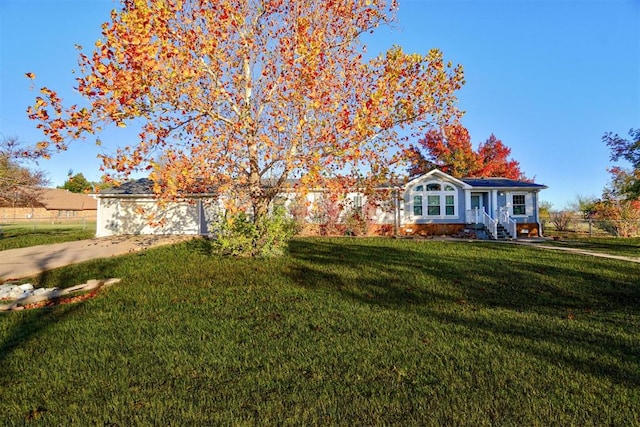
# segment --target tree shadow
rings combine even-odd
[[[15,372],[4,363],[10,355],[22,346],[45,335],[49,329],[75,315],[78,310],[86,304],[86,299],[68,304],[56,304],[39,308],[25,309],[13,312],[7,312],[0,314],[0,322],[10,325],[0,335],[0,370],[6,378],[12,378],[14,374],[19,376],[19,372]],[[58,255],[52,254],[47,257],[43,257],[38,263],[41,272],[36,276],[26,279],[40,287],[56,287],[61,289],[77,285],[86,281],[79,279],[74,272],[74,268],[63,268],[51,270],[47,268],[48,263]],[[104,278],[106,271],[106,266],[99,266],[91,274],[96,278]],[[114,259],[111,263],[118,261]]]
[[[613,271],[617,266],[606,260],[589,260],[586,271],[558,261],[558,255],[509,245],[480,243],[476,249],[467,250],[469,243],[446,243],[461,245],[459,252],[464,261],[451,256],[456,250],[438,251],[444,243],[430,242],[402,245],[360,243],[356,240],[348,244],[317,240],[293,240],[289,249],[296,262],[289,273],[293,281],[308,289],[335,293],[361,303],[402,311],[411,310],[426,318],[442,324],[456,324],[469,329],[479,336],[492,335],[504,347],[524,352],[552,363],[564,363],[578,371],[634,386],[640,385],[640,355],[637,351],[640,339],[637,333],[630,341],[620,336],[619,332],[631,333],[628,323],[620,324],[628,330],[619,331],[612,322],[619,314],[640,317],[640,287],[637,282],[640,272],[640,266],[630,265],[628,272]],[[493,320],[492,310],[498,309],[501,315]],[[427,250],[416,245],[432,245]],[[599,357],[586,358],[589,353]]]
[[[615,242],[610,239],[605,241],[591,240],[573,240],[554,242],[552,246],[573,248],[581,250],[600,252],[622,256],[639,257],[640,255],[640,240],[628,238],[620,238],[620,242]]]

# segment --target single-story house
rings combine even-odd
[[[455,178],[439,170],[435,169],[403,184],[385,187],[386,203],[376,202],[374,209],[367,209],[369,233],[375,234],[384,229],[392,229],[397,235],[440,235],[467,234],[491,239],[514,238],[521,236],[539,236],[541,232],[539,217],[539,192],[548,187],[540,184],[503,178]],[[161,205],[155,200],[152,189],[153,184],[148,178],[125,183],[119,187],[106,189],[95,195],[98,202],[97,217],[97,237],[122,234],[167,234],[206,235],[216,211],[220,206],[218,195],[212,193],[188,195],[183,200]],[[352,202],[351,206],[361,207],[367,203],[365,195],[353,192],[344,196]],[[312,206],[322,197],[322,190],[314,190],[306,194],[307,203]],[[287,207],[295,197],[295,190],[289,189],[282,195]],[[155,220],[149,221],[151,215]]]
[[[467,178],[457,179],[439,170],[435,169],[407,182],[402,189],[401,205],[398,210],[400,219],[399,224],[403,234],[454,234],[469,230],[492,239],[505,237],[516,238],[521,235],[534,236],[541,235],[539,216],[539,192],[547,187],[541,184],[504,178]]]
[[[0,222],[37,220],[56,221],[85,218],[96,218],[97,202],[95,198],[83,193],[74,193],[64,189],[52,188],[20,187],[15,190],[16,199],[13,203],[0,206]],[[29,197],[19,197],[26,193]]]

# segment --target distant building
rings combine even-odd
[[[63,189],[39,188],[19,188],[11,195],[5,197],[5,201],[0,208],[0,222],[14,222],[34,220],[51,221],[53,222],[71,218],[95,218],[97,213],[97,201],[89,195],[78,193],[73,193]]]

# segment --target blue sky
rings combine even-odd
[[[608,181],[609,153],[601,141],[602,134],[609,131],[625,135],[630,128],[640,127],[640,0],[506,0],[499,1],[431,0],[400,0],[399,20],[394,28],[384,28],[366,39],[369,53],[379,53],[394,44],[401,45],[405,51],[423,53],[434,47],[441,49],[447,59],[464,66],[467,85],[458,93],[460,108],[467,111],[461,122],[469,129],[474,146],[484,141],[493,133],[512,149],[512,157],[520,162],[523,172],[548,187],[541,196],[558,210],[575,200],[576,195],[599,195]],[[30,82],[24,76],[25,71],[37,74],[36,88],[47,85],[68,102],[79,102],[72,89],[77,59],[76,43],[89,48],[100,36],[100,26],[118,4],[110,0],[0,0],[0,136],[18,136],[25,143],[36,143],[41,136],[24,112],[37,94],[29,91]],[[92,180],[100,179],[98,152],[135,141],[136,135],[118,128],[99,135],[104,147],[99,149],[90,140],[73,144],[67,152],[54,155],[51,160],[41,160],[37,167],[46,171],[53,185],[62,185],[70,168]]]

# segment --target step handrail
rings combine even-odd
[[[483,211],[482,214],[482,222],[487,230],[489,234],[489,237],[493,239],[497,239],[497,223],[499,222],[490,217],[487,213]]]
[[[499,215],[499,223],[505,228],[512,238],[517,239],[517,229],[516,222],[510,215],[507,208],[502,208]]]

